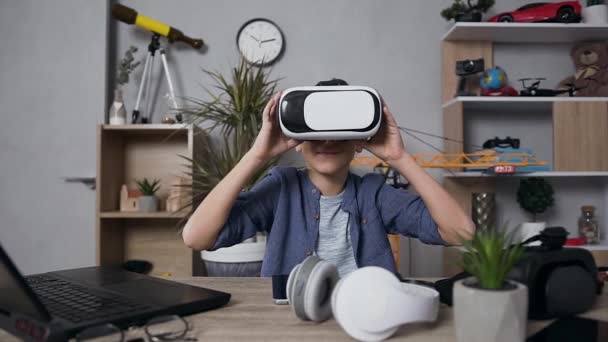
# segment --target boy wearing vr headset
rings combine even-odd
[[[261,272],[261,276],[286,275],[306,257],[313,254],[336,265],[341,276],[363,266],[379,266],[397,273],[387,234],[401,234],[417,238],[426,244],[459,245],[462,238],[469,239],[474,232],[474,224],[453,198],[429,175],[422,169],[406,151],[398,126],[387,106],[383,104],[383,121],[379,130],[369,141],[297,141],[286,137],[281,131],[275,114],[280,92],[264,107],[262,127],[251,149],[225,178],[210,192],[191,217],[183,230],[183,238],[186,245],[197,250],[212,250],[237,244],[261,231],[268,232],[267,245]],[[383,176],[372,174],[360,177],[348,172],[355,153],[368,150],[404,176],[420,195],[415,195],[386,185]],[[255,173],[270,160],[293,148],[302,153],[306,163],[306,171],[290,167],[274,167],[265,178],[248,191],[241,191]],[[342,79],[317,83],[317,85],[347,85]]]

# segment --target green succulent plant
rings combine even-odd
[[[477,279],[479,287],[486,289],[501,289],[505,287],[505,283],[508,274],[512,268],[522,256],[524,251],[524,247],[518,244],[513,244],[515,231],[507,233],[506,225],[503,229],[479,230],[476,232],[471,240],[462,242],[466,251],[463,255],[462,267]]]
[[[541,178],[535,178],[521,179],[517,193],[517,201],[522,209],[523,209],[531,214],[534,222],[536,221],[536,215],[544,212],[554,204],[554,192],[552,186],[548,182]]]
[[[136,183],[138,188],[144,196],[154,196],[156,193],[160,188],[160,181],[159,179],[155,179],[151,182],[146,178],[141,179],[143,180],[136,180]]]

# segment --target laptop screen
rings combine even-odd
[[[17,312],[42,321],[46,321],[50,318],[48,314],[26,283],[21,275],[0,244],[0,313],[7,315],[11,313]]]

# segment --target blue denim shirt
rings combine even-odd
[[[231,246],[255,235],[257,231],[264,231],[268,233],[266,250],[261,271],[263,277],[281,274],[289,274],[293,267],[315,251],[318,237],[320,191],[309,179],[306,171],[290,167],[274,167],[265,178],[248,191],[243,191],[238,197],[223,228],[219,234],[212,250]],[[341,208],[350,214],[350,236],[356,261],[358,267],[371,266],[379,266],[395,273],[396,269],[387,234],[401,234],[417,238],[427,244],[445,244],[439,234],[438,229],[422,199],[418,196],[386,185],[382,176],[377,174],[369,174],[363,177],[349,173],[346,183],[344,197]]]

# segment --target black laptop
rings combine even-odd
[[[86,328],[107,323],[112,323],[121,329],[133,325],[140,325],[151,318],[163,315],[173,314],[182,316],[217,308],[226,304],[230,299],[230,294],[213,290],[182,284],[126,271],[119,268],[92,267],[61,271],[23,277],[0,245],[0,328],[27,340],[52,341],[64,341]]]

